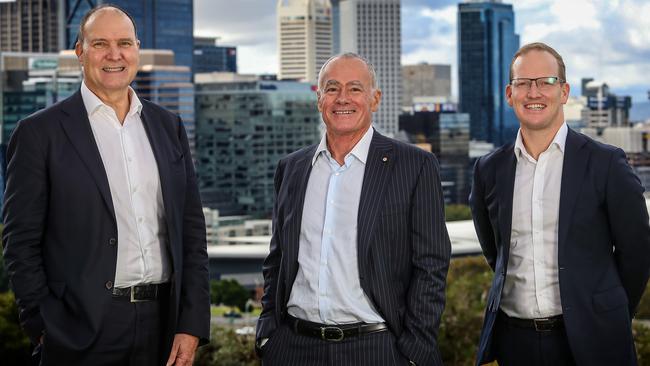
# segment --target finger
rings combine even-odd
[[[179,346],[175,341],[173,345],[172,344],[172,349],[170,355],[166,364],[166,366],[172,366],[176,360],[176,356],[179,349]]]

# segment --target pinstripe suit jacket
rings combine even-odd
[[[404,356],[421,365],[442,365],[436,338],[445,299],[445,283],[451,249],[444,221],[443,202],[437,162],[434,155],[375,133],[370,146],[361,193],[358,217],[358,236],[357,241],[359,278],[362,288],[398,340],[397,345]],[[286,307],[298,268],[299,235],[306,189],[311,170],[311,162],[317,146],[313,145],[293,153],[280,161],[275,176],[275,203],[273,215],[273,233],[270,245],[270,253],[263,265],[264,284],[263,310],[257,325],[257,339],[270,338],[286,313]]]

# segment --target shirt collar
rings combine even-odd
[[[348,156],[352,155],[365,165],[367,158],[371,141],[374,133],[374,128],[370,127],[365,133],[361,140],[356,144],[352,150],[348,155]],[[327,139],[326,141],[327,134],[324,134],[320,142],[312,159],[312,166],[315,164],[319,156],[323,153],[330,154],[327,148]]]
[[[565,121],[557,132],[547,150],[551,148],[553,145],[557,146],[560,152],[564,153],[566,141],[566,139],[568,132],[568,127]],[[515,156],[518,162],[522,155],[530,157],[524,145],[521,133],[521,129],[519,129],[516,139],[514,149]]]
[[[81,90],[82,99],[87,112],[88,116],[90,116],[103,106],[111,108],[107,105],[88,88],[84,81],[82,81]],[[131,101],[129,109],[128,115],[132,115],[136,113],[140,114],[142,109],[142,104],[135,92],[129,85],[128,87]]]

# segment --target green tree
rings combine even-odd
[[[445,215],[446,221],[450,221],[471,220],[472,218],[471,211],[469,206],[461,204],[450,204],[445,206]]]
[[[211,302],[214,304],[221,304],[238,307],[241,311],[245,311],[245,305],[250,296],[250,292],[247,290],[234,279],[227,279],[223,280],[213,280],[210,282]]]

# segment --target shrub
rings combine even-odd
[[[259,361],[254,351],[255,335],[238,335],[231,329],[227,329],[219,327],[213,327],[211,331],[211,338],[210,343],[198,349],[195,364],[201,366],[259,366]]]
[[[650,365],[650,325],[646,324],[642,324],[636,321],[633,325],[633,331],[639,364],[640,365]]]
[[[455,259],[451,261],[448,277],[446,308],[443,315],[438,340],[443,359],[445,365],[471,365],[475,359],[476,352],[486,304],[487,292],[491,283],[492,273],[482,256]]]
[[[470,220],[472,219],[471,212],[469,206],[461,204],[451,204],[445,206],[445,217],[446,221],[451,221]]]
[[[645,291],[638,306],[636,314],[636,318],[639,319],[645,319],[650,320],[650,282],[647,286]]]
[[[18,320],[18,311],[13,293],[10,292],[0,293],[0,355],[2,355],[2,363],[6,365],[26,365],[30,364],[31,354],[31,348],[29,340],[20,327]]]

